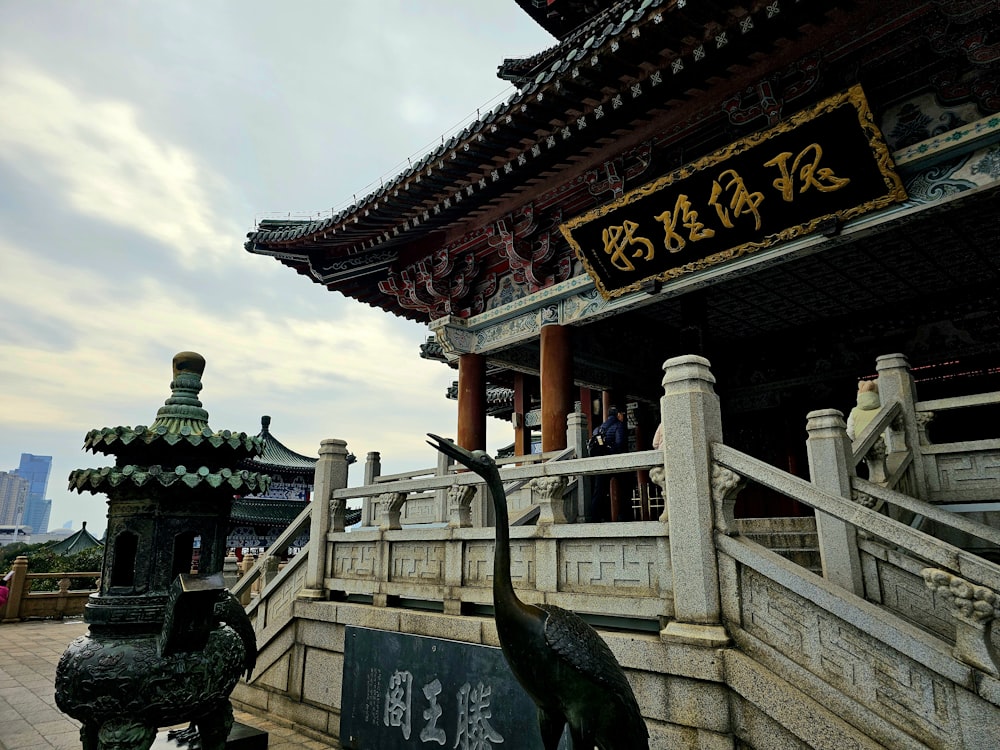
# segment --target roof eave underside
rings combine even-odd
[[[780,39],[801,38],[845,3],[820,0],[808,3],[745,4],[723,10],[711,3],[682,4],[663,0],[628,0],[613,7],[621,16],[580,41],[582,34],[573,34],[543,56],[544,66],[520,92],[440,146],[383,187],[329,218],[296,222],[265,221],[249,235],[245,247],[251,253],[269,255],[316,282],[370,304],[419,321],[420,315],[386,306],[374,288],[360,294],[351,286],[364,277],[379,278],[408,247],[429,241],[434,233],[461,235],[463,225],[472,230],[476,218],[544,176],[568,164],[570,159],[673,100],[691,101],[707,83],[751,68],[755,57],[773,52]],[[603,98],[588,98],[596,92]]]

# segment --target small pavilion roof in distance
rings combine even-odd
[[[248,459],[247,463],[253,466],[255,471],[271,472],[283,475],[294,474],[308,476],[310,483],[312,479],[318,459],[300,454],[285,446],[271,434],[269,429],[271,417],[266,415],[261,417],[261,430],[257,437],[263,439],[264,447],[260,455]]]
[[[64,556],[72,555],[96,547],[102,547],[105,545],[90,533],[86,527],[88,522],[84,521],[80,530],[63,540],[53,545],[50,549],[56,554]]]

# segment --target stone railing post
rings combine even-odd
[[[918,499],[926,499],[928,495],[923,456],[920,449],[922,442],[921,425],[917,418],[916,407],[917,397],[915,384],[906,357],[902,354],[897,353],[879,356],[876,362],[876,369],[878,373],[878,386],[880,403],[883,407],[896,401],[901,404],[902,429],[906,447],[912,454],[912,473],[915,483],[911,489]],[[898,428],[894,423],[892,429]]]
[[[326,592],[324,587],[327,537],[331,526],[331,517],[335,509],[332,494],[335,490],[346,488],[348,475],[347,446],[346,441],[337,439],[327,439],[322,441],[319,450],[319,459],[316,465],[310,524],[310,553],[307,563],[305,587],[299,594],[300,598],[326,599]]]
[[[441,488],[435,492],[434,522],[446,522],[450,520],[449,513],[449,488]],[[453,462],[451,458],[438,450],[437,455],[435,471],[435,476],[439,477],[448,475]]]
[[[370,486],[375,484],[377,479],[381,474],[381,470],[380,453],[374,451],[367,454],[365,467],[364,486]],[[362,511],[361,526],[370,526],[374,524],[374,507],[373,498],[369,497],[365,497],[362,502]]]
[[[247,553],[239,564],[239,577],[242,578],[247,575],[254,566],[256,560],[253,554]],[[244,586],[240,597],[241,604],[245,607],[250,604],[252,597],[252,585]]]
[[[24,556],[18,556],[12,566],[12,577],[7,583],[9,590],[9,594],[3,623],[20,621],[21,602],[24,596],[28,593],[27,584],[28,558]]]
[[[846,424],[840,410],[828,409],[810,412],[807,416],[807,447],[811,481],[816,487],[848,500],[852,499],[851,478],[854,472],[851,443],[846,431]],[[824,577],[859,596],[864,594],[862,571],[857,543],[857,529],[852,525],[818,510],[815,515]]]
[[[261,591],[278,575],[280,563],[280,557],[273,555],[266,556],[260,579],[261,581]]]
[[[240,576],[238,566],[239,561],[234,553],[230,552],[224,559],[223,568],[223,580],[226,587],[230,590],[236,584]]]
[[[721,605],[717,554],[713,537],[713,505],[711,473],[711,444],[722,440],[721,414],[709,361],[695,354],[668,359],[664,364],[664,395],[661,400],[661,418],[664,425],[664,456],[675,617],[660,634],[663,639],[693,643],[711,647],[724,645],[729,639],[720,623]]]
[[[581,458],[586,456],[586,447],[589,437],[587,426],[587,416],[577,409],[567,416],[567,447],[573,448],[575,452],[575,458]],[[586,513],[586,509],[590,507],[590,498],[592,489],[590,478],[586,476],[578,476],[577,483],[575,519],[582,519]]]
[[[366,458],[364,480],[364,485],[369,486],[375,483],[375,479],[381,475],[380,453],[376,451],[367,452]]]

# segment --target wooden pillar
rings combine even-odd
[[[458,412],[457,443],[460,447],[470,450],[486,450],[486,405],[485,360],[480,354],[462,354],[459,358]]]
[[[564,326],[552,324],[541,327],[541,356],[540,371],[541,375],[542,447],[543,452],[566,449],[567,416],[572,411],[573,401],[572,357],[569,329]]]

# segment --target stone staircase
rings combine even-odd
[[[817,574],[821,574],[822,567],[815,518],[811,516],[802,517],[746,518],[738,519],[737,523],[740,534],[772,551],[784,558]]]

